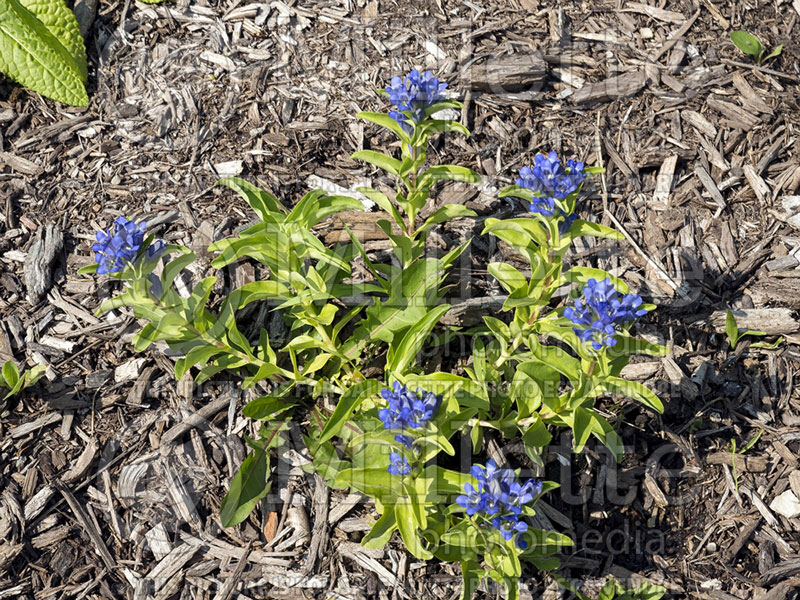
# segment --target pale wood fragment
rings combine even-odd
[[[90,441],[85,447],[82,453],[70,468],[62,477],[61,480],[66,483],[70,483],[82,477],[88,472],[89,468],[97,456],[98,452],[98,448],[94,441]]]
[[[745,165],[743,168],[743,172],[751,188],[760,202],[763,203],[768,200],[770,200],[772,195],[770,189],[764,180],[760,177],[755,168],[751,165]]]
[[[52,286],[52,266],[57,254],[63,247],[63,236],[59,227],[53,223],[47,223],[45,227],[39,229],[28,253],[24,267],[25,282],[28,292],[27,299],[32,306],[37,304],[39,300]]]
[[[709,193],[713,201],[722,209],[726,209],[726,203],[717,185],[708,172],[702,165],[699,164],[695,166],[694,172],[703,185]]]
[[[791,309],[779,307],[780,308],[740,309],[736,309],[732,311],[736,320],[738,328],[740,332],[750,329],[763,331],[771,335],[786,334],[800,331],[800,323],[793,317]],[[726,311],[719,310],[711,314],[709,320],[716,332],[725,334]]]
[[[657,177],[653,197],[653,202],[661,204],[665,207],[669,207],[669,200],[673,182],[675,170],[677,164],[678,156],[674,154],[666,158],[662,164]]]
[[[643,89],[647,82],[647,75],[642,71],[632,71],[609,78],[603,81],[587,84],[572,95],[571,100],[576,104],[580,104],[601,101],[610,101],[634,95]]]
[[[487,61],[472,63],[461,74],[461,84],[472,90],[478,90],[500,94],[507,92],[538,91],[544,80],[547,70],[547,65],[541,54],[537,52],[529,52],[521,54],[515,54],[491,58]]]
[[[734,126],[747,131],[751,129],[762,121],[759,117],[750,113],[743,108],[729,102],[721,100],[714,95],[710,95],[707,99],[708,106],[718,111],[731,120]]]
[[[62,415],[56,412],[52,413],[46,414],[32,421],[23,424],[8,431],[13,439],[22,437],[40,429],[61,421]]]
[[[713,124],[700,113],[692,110],[687,109],[680,112],[682,119],[687,122],[704,135],[712,139],[716,137],[717,131]]]

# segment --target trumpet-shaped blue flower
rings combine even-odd
[[[585,178],[583,162],[568,160],[565,168],[561,163],[555,151],[551,151],[548,155],[538,154],[534,157],[534,164],[533,168],[525,166],[521,169],[515,185],[530,189],[542,197],[560,199],[566,198],[570,194],[576,191]]]
[[[417,124],[426,118],[425,109],[444,100],[443,92],[447,87],[447,83],[441,83],[429,70],[422,73],[415,69],[410,72],[407,76],[403,77],[396,76],[391,79],[390,85],[385,88],[392,103],[397,107],[397,111],[392,111],[388,114],[401,124],[406,131],[410,131],[411,127],[406,121],[409,116],[399,111],[408,111],[412,120]]]
[[[411,466],[407,459],[401,454],[393,451],[390,455],[390,465],[388,468],[388,473],[395,475],[403,475],[408,474],[411,470]]]
[[[388,404],[388,408],[379,409],[378,415],[386,429],[414,430],[423,428],[437,412],[441,404],[442,397],[418,388],[416,391],[411,391],[405,386],[395,381],[391,390],[387,389],[382,390],[381,394]],[[394,440],[410,450],[418,451],[415,445],[415,436],[403,431],[394,436]],[[401,473],[401,464],[396,462],[393,457],[402,455],[393,452],[390,456],[392,463],[389,468],[389,474],[404,474],[410,471],[410,464],[407,470]],[[404,458],[405,464],[409,464]]]
[[[97,274],[115,273],[120,271],[137,257],[143,243],[146,225],[145,221],[138,224],[121,216],[116,218],[112,227],[106,232],[97,232],[96,237],[97,242],[91,248],[95,253],[95,260],[98,264]]]
[[[526,166],[520,169],[519,176],[515,182],[517,186],[529,189],[534,192],[535,196],[529,206],[530,212],[536,213],[548,218],[553,217],[561,217],[562,221],[559,225],[559,232],[563,235],[568,231],[572,223],[576,219],[576,215],[572,214],[567,215],[557,205],[557,200],[562,200],[577,190],[585,178],[583,162],[568,160],[566,166],[562,166],[555,151],[551,151],[548,155],[538,154],[534,157],[534,167]]]
[[[533,501],[542,492],[542,483],[535,480],[529,480],[524,483],[517,482],[513,470],[499,468],[491,458],[484,467],[478,465],[472,466],[471,473],[477,483],[477,487],[468,482],[464,485],[465,494],[456,497],[456,503],[464,509],[469,517],[479,513],[491,520],[492,525],[499,530],[504,539],[508,540],[517,535],[517,544],[522,548],[526,547],[526,543],[520,534],[527,531],[527,525],[520,517],[523,506]]]
[[[437,412],[442,401],[442,397],[418,388],[416,392],[411,391],[405,386],[396,381],[392,390],[386,389],[381,391],[382,397],[387,401],[389,406],[380,410],[378,414],[386,429],[418,429],[423,427]]]
[[[616,342],[615,336],[623,326],[646,314],[647,310],[640,308],[642,301],[640,296],[633,294],[622,294],[617,291],[608,277],[599,282],[592,277],[582,290],[582,297],[575,298],[574,305],[564,310],[564,316],[577,325],[572,328],[583,342],[591,342],[594,349],[599,350],[607,346],[614,346]]]
[[[521,520],[515,515],[505,515],[501,517],[496,517],[492,519],[493,526],[499,531],[505,540],[509,540],[516,534],[525,532],[528,528],[528,524]],[[524,548],[526,543],[522,537],[518,535],[517,542],[519,546]]]

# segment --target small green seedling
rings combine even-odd
[[[735,486],[735,488],[738,494],[738,477],[735,458],[737,454],[744,454],[757,443],[763,433],[764,429],[761,429],[742,449],[737,452],[736,447],[736,440],[732,438],[729,449],[731,453],[732,469]]]
[[[731,349],[735,349],[740,339],[746,335],[757,336],[762,336],[767,335],[766,332],[759,330],[749,330],[742,332],[739,331],[737,323],[732,311],[727,309],[726,314],[726,333],[728,337]],[[763,347],[772,348],[777,347],[777,345],[783,339],[779,339],[772,345],[760,343],[758,347]]]
[[[44,374],[45,368],[41,366],[37,366],[30,370],[24,371],[20,373],[18,368],[15,363],[11,361],[6,361],[0,370],[0,401],[4,402],[24,389],[32,385]],[[5,395],[2,394],[6,391]]]
[[[658,600],[662,598],[666,592],[665,588],[645,582],[636,589],[624,589],[614,578],[609,578],[604,586],[599,593],[598,600]]]
[[[625,589],[614,577],[609,577],[600,591],[598,596],[598,600],[660,600],[666,593],[666,588],[651,584],[647,582],[643,583],[637,588]],[[581,600],[589,600],[589,598],[577,590],[569,581],[555,574],[554,578],[561,586],[572,593]]]
[[[756,64],[760,66],[763,62],[779,55],[782,50],[782,44],[775,47],[768,55],[764,56],[765,50],[759,39],[752,35],[742,30],[738,30],[731,33],[730,37],[735,46],[740,49],[743,53],[750,55],[755,59]]]

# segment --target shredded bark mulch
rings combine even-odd
[[[664,359],[637,358],[625,374],[658,391],[667,408],[661,417],[629,404],[603,406],[618,419],[627,454],[619,466],[600,445],[575,456],[568,438],[553,441],[542,475],[563,485],[539,504],[542,520],[576,540],[562,555],[562,573],[591,596],[609,573],[633,585],[645,580],[665,586],[673,598],[788,600],[800,590],[800,394],[792,382],[800,363],[800,194],[799,0],[720,2],[711,0],[556,2],[549,0],[444,1],[178,2],[149,5],[101,1],[88,32],[90,107],[70,109],[0,81],[0,359],[47,366],[47,378],[6,407],[0,426],[0,599],[455,598],[461,577],[457,565],[419,562],[394,541],[381,551],[358,545],[376,513],[359,495],[331,491],[305,471],[299,427],[282,447],[270,496],[241,527],[225,530],[218,520],[219,503],[246,452],[241,435],[257,431],[239,412],[248,397],[230,380],[199,387],[174,378],[172,360],[158,347],[136,356],[130,342],[138,323],[124,311],[99,319],[94,309],[118,289],[107,281],[75,274],[90,261],[93,236],[120,215],[145,219],[160,237],[198,249],[201,261],[194,278],[211,271],[205,247],[252,221],[250,209],[230,192],[212,185],[221,176],[243,176],[291,204],[309,189],[350,190],[364,184],[391,186],[383,174],[348,157],[361,148],[391,149],[391,138],[355,118],[357,111],[388,109],[374,90],[413,67],[433,70],[466,105],[458,117],[474,134],[436,140],[430,157],[471,167],[486,177],[480,188],[443,187],[432,203],[462,202],[479,212],[478,224],[456,220],[435,231],[430,240],[434,252],[480,232],[482,219],[524,214],[526,208],[494,197],[537,152],[551,150],[606,168],[580,207],[583,215],[621,229],[628,243],[584,242],[568,260],[609,269],[659,308],[638,330],[671,348]],[[454,324],[473,325],[502,302],[485,264],[515,258],[508,247],[477,237],[455,273]],[[729,41],[736,28],[756,34],[768,49],[783,43],[783,53],[758,68]],[[724,331],[727,308],[734,308],[740,330],[762,329],[776,348],[754,346],[763,338],[746,337],[732,350]],[[373,233],[377,213],[367,211],[348,221],[378,256],[389,247]],[[523,597],[561,598],[552,579],[527,571]],[[253,278],[253,268],[243,264],[225,274],[217,293]],[[490,446],[489,451],[525,466],[523,448]],[[330,244],[341,238],[341,225],[331,221],[321,231]]]

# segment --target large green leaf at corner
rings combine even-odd
[[[50,25],[46,25],[18,0],[0,0],[0,72],[4,73],[22,85],[45,96],[67,104],[78,106],[88,106],[89,100],[84,85],[86,68],[84,52],[81,66],[71,52],[53,33],[64,34],[66,43],[77,54],[77,42],[83,43],[74,16],[66,7],[63,0],[40,0],[30,3]],[[77,32],[77,41],[71,36]]]
[[[64,47],[74,60],[84,82],[86,82],[88,75],[86,51],[84,41],[80,31],[80,27],[74,14],[67,6],[64,0],[18,0],[21,4],[35,16]]]

